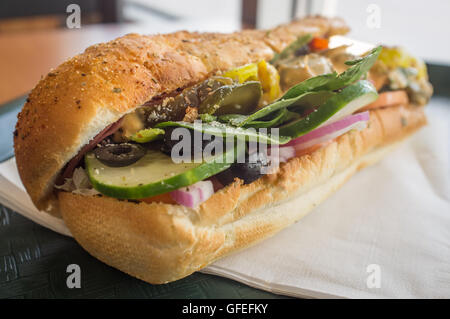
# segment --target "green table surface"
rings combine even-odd
[[[8,208],[0,205],[0,298],[231,298],[235,299],[250,298],[287,298],[278,295],[252,288],[238,282],[216,276],[199,273],[195,273],[181,280],[163,285],[152,285],[132,277],[101,262],[91,256],[78,245],[74,239],[59,234],[45,228],[27,219]],[[12,133],[14,129],[17,114],[24,102],[25,98],[19,98],[0,107],[0,163],[13,155]],[[67,278],[70,274],[66,272],[67,266],[74,263],[81,267],[81,288],[68,289],[66,283]]]
[[[136,279],[102,263],[88,254],[71,238],[60,235],[39,225],[0,205],[0,298],[287,298],[256,289],[231,280],[215,276],[197,273],[176,282],[163,285],[152,285]],[[0,162],[13,156],[13,144],[12,134],[16,120],[16,116],[25,100],[25,96],[0,106]],[[446,98],[450,97],[450,92],[447,79],[450,73],[450,66],[436,65],[428,65],[430,79],[434,87],[435,94]],[[67,289],[66,282],[67,275],[66,270],[68,264],[78,264],[81,269],[81,289]]]

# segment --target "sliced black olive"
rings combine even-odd
[[[297,57],[304,55],[306,55],[310,53],[310,49],[308,44],[305,44],[294,52],[294,55]]]
[[[263,176],[262,170],[264,167],[268,167],[270,163],[266,155],[262,152],[256,152],[246,156],[245,163],[235,163],[228,169],[214,176],[224,185],[227,185],[233,182],[236,177],[237,177],[243,180],[245,184],[249,184]]]
[[[226,186],[232,183],[237,176],[234,173],[232,169],[232,167],[231,167],[213,176],[224,186]]]
[[[108,166],[113,167],[122,167],[130,165],[136,162],[145,155],[146,149],[140,145],[128,143],[122,143],[120,144],[110,144],[98,147],[94,151],[95,156],[99,161]]]

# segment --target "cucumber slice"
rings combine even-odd
[[[360,81],[345,88],[339,93],[330,98],[314,112],[303,118],[284,125],[280,127],[280,135],[287,136],[295,138],[305,134],[320,126],[323,126],[338,120],[353,113],[364,106],[376,100],[378,97],[377,91],[369,81]]]
[[[235,150],[232,149],[221,155],[201,163],[174,163],[170,157],[158,151],[148,150],[145,156],[135,163],[125,167],[110,167],[105,165],[96,159],[92,151],[85,156],[86,169],[90,180],[94,188],[101,193],[108,196],[121,199],[138,199],[158,195],[191,185],[207,178],[229,168],[235,157]]]

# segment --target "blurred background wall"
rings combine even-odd
[[[282,0],[112,0],[1,0],[0,5],[0,33],[27,31],[35,31],[40,29],[65,27],[66,9],[69,4],[76,3],[82,8],[82,26],[101,23],[135,23],[145,25],[144,32],[165,32],[179,28],[218,31],[227,32],[243,28],[268,28],[307,14],[318,14],[343,17],[352,28],[352,37],[371,42],[403,45],[422,57],[433,62],[450,63],[450,41],[450,20],[448,16],[450,12],[450,1],[437,0]],[[366,21],[373,11],[374,5],[380,10],[380,26],[371,28]]]
[[[81,7],[82,26],[106,23],[131,23],[154,26],[155,32],[160,32],[160,29],[166,29],[171,26],[178,26],[181,22],[189,28],[193,25],[198,28],[203,29],[207,27],[215,31],[229,31],[233,29],[238,30],[241,26],[241,0],[228,0],[224,1],[212,0],[188,0],[184,1],[176,0],[0,0],[0,33],[9,32],[32,31],[53,28],[65,28],[67,14],[66,9],[70,4],[76,4]]]
[[[4,102],[24,94],[34,86],[41,76],[66,59],[82,51],[91,44],[107,41],[127,33],[134,32],[148,34],[172,32],[177,30],[230,32],[246,28],[269,28],[309,14],[342,17],[350,26],[352,30],[349,36],[362,41],[403,46],[429,63],[434,79],[443,79],[439,83],[446,85],[450,67],[450,20],[447,16],[450,12],[450,1],[446,0],[0,0],[0,102]],[[77,4],[80,9],[80,28],[70,29],[66,23],[72,11],[66,12],[70,4]]]
[[[116,7],[121,1],[99,0],[6,0],[2,0],[0,3],[0,33],[10,32],[31,31],[53,28],[58,28],[65,27],[66,15],[66,8],[71,4],[76,3],[82,8],[83,12],[81,21],[84,25],[98,23],[118,22],[116,12],[120,11]]]

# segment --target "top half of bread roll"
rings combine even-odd
[[[19,116],[14,136],[16,160],[21,178],[35,205],[40,209],[50,210],[53,186],[58,175],[67,162],[77,154],[82,147],[107,126],[153,98],[199,82],[216,73],[263,59],[270,59],[275,53],[280,51],[301,35],[309,33],[315,36],[328,36],[347,33],[348,29],[342,20],[334,18],[311,17],[269,30],[250,30],[228,34],[208,33],[194,33],[183,31],[170,34],[143,36],[135,34],[129,34],[109,42],[91,46],[82,53],[66,61],[46,75],[31,92]]]

